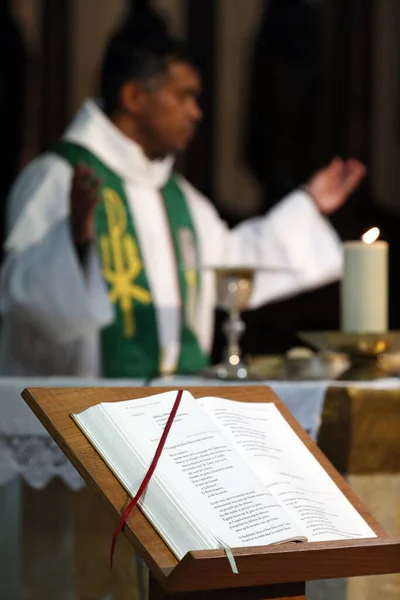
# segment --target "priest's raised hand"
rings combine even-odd
[[[102,182],[99,179],[94,177],[92,169],[82,164],[78,164],[74,172],[71,186],[70,197],[70,226],[73,239],[77,247],[82,247],[94,240],[94,211],[96,206],[100,200],[99,188]]]
[[[362,163],[354,159],[350,159],[345,161],[339,158],[335,158],[327,167],[317,172],[305,186],[305,190],[314,200],[321,213],[328,215],[339,209],[346,201],[349,196],[356,190],[366,173],[366,168]]]

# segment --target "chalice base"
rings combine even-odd
[[[249,373],[249,367],[244,362],[240,361],[237,365],[233,365],[228,362],[223,362],[213,366],[206,370],[203,374],[203,377],[228,381],[240,381],[259,380],[260,378]]]

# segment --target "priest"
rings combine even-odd
[[[174,156],[184,150],[193,136],[201,116],[197,100],[201,87],[200,75],[181,43],[168,37],[141,39],[130,32],[120,32],[109,43],[103,63],[99,101],[87,100],[57,145],[28,166],[18,178],[9,197],[6,257],[1,270],[0,305],[2,316],[1,373],[9,375],[61,375],[148,378],[164,373],[196,373],[207,367],[212,339],[216,287],[210,265],[240,265],[282,267],[282,272],[263,272],[257,276],[252,302],[253,307],[328,283],[340,277],[342,259],[340,241],[325,216],[339,208],[362,179],[365,169],[358,161],[335,159],[301,188],[282,200],[266,217],[248,220],[230,232],[209,201],[174,170]]]

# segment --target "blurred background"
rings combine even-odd
[[[368,227],[378,225],[390,245],[391,265],[390,328],[400,328],[393,310],[400,300],[400,285],[396,276],[399,251],[400,181],[400,0],[0,0],[0,79],[1,131],[0,224],[3,231],[7,192],[20,167],[54,143],[85,98],[96,94],[99,65],[107,38],[121,25],[145,14],[156,22],[160,17],[173,33],[186,38],[199,58],[205,88],[201,100],[204,116],[197,138],[179,165],[189,180],[209,197],[231,226],[248,217],[263,213],[335,155],[354,156],[366,162],[370,174],[359,191],[332,221],[342,239],[357,239]],[[258,310],[246,316],[249,326],[243,342],[244,351],[251,353],[281,352],[296,343],[295,332],[302,329],[332,329],[338,326],[338,288],[336,284]],[[221,346],[220,326],[216,329],[214,356],[218,358]],[[259,336],[260,326],[267,335]]]

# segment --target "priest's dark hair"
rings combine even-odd
[[[186,43],[169,35],[165,24],[158,16],[152,15],[151,20],[148,16],[134,19],[132,23],[128,23],[111,38],[107,46],[103,62],[100,83],[100,93],[104,112],[109,116],[113,114],[118,107],[118,100],[121,87],[129,81],[137,81],[150,86],[156,77],[166,73],[171,60],[195,65],[195,59],[190,55]]]

